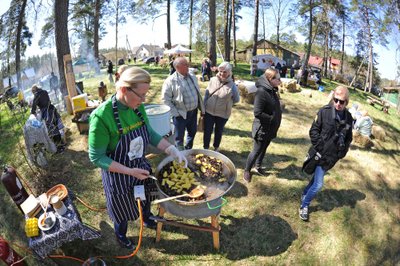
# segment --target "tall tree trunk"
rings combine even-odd
[[[235,67],[237,66],[236,59],[236,33],[235,16],[235,0],[232,0],[232,20],[233,38],[233,63]]]
[[[329,59],[328,64],[329,70],[329,74],[328,74],[330,81],[332,78],[333,69],[332,66],[332,58],[333,42],[333,33],[334,32],[330,31],[329,36],[329,49],[328,53]]]
[[[94,33],[93,37],[94,49],[94,55],[96,62],[98,62],[99,56],[99,24],[100,16],[101,4],[101,0],[95,0],[95,4],[94,23]]]
[[[12,52],[10,52],[12,48],[11,45],[11,38],[8,38],[7,55],[7,68],[8,82],[8,86],[11,87],[11,74],[10,57],[11,56],[10,53]],[[11,36],[10,34],[9,36]]]
[[[224,24],[224,60],[229,62],[230,60],[230,48],[229,29],[229,5],[229,0],[223,0],[225,1],[224,16],[225,17]]]
[[[69,0],[58,0],[54,2],[55,26],[55,33],[56,49],[58,66],[60,78],[60,89],[63,96],[69,95],[67,90],[65,77],[63,56],[70,53],[69,39],[68,34],[68,10]]]
[[[283,1],[279,0],[278,3],[278,7],[276,16],[277,22],[276,20],[277,24],[277,33],[276,31],[277,37],[277,52],[279,52],[280,40],[280,25],[281,15],[280,13],[282,2]]]
[[[257,54],[257,49],[258,31],[259,13],[259,0],[255,0],[255,18],[254,22],[253,39],[253,47],[252,56],[256,56]]]
[[[308,65],[308,61],[311,53],[312,39],[312,30],[313,10],[312,8],[313,0],[309,0],[309,9],[310,7],[309,14],[309,31],[308,44],[306,53],[302,66],[302,72],[303,74]]]
[[[117,0],[116,5],[116,9],[115,26],[115,66],[119,65],[118,64],[118,29],[119,11],[119,0]]]
[[[364,91],[372,92],[371,91],[373,80],[373,53],[372,38],[371,25],[369,15],[369,9],[366,7],[364,7],[364,15],[366,19],[367,34],[368,44],[369,53],[368,64],[368,68],[366,80],[365,87]]]
[[[365,58],[363,58],[359,67],[349,86],[352,87],[353,84],[355,80],[357,80],[359,73],[364,62]]]
[[[342,39],[341,56],[341,61],[340,70],[340,74],[343,75],[344,56],[345,52],[344,50],[345,46],[345,17],[343,14],[342,21]]]
[[[229,63],[231,60],[231,56],[232,52],[231,48],[232,42],[232,13],[230,0],[228,0],[229,10],[228,28],[229,47]]]
[[[167,0],[167,48],[170,49],[171,49],[172,44],[171,43],[171,23],[170,19],[171,21],[170,6],[170,0]]]
[[[212,66],[215,66],[217,58],[216,57],[216,0],[209,0],[209,17],[210,37],[210,45],[209,50],[210,58],[212,62]]]
[[[365,77],[366,75],[364,87],[364,92],[367,92],[368,90],[369,79],[370,67],[369,58],[368,60],[367,71]]]
[[[266,43],[265,39],[266,41],[265,26],[265,19],[264,8],[261,9],[262,13],[262,17],[263,31],[263,54],[266,54]]]
[[[373,83],[373,73],[374,69],[373,62],[374,61],[373,58],[373,46],[371,42],[369,51],[370,65],[371,65],[370,70],[369,77],[368,92],[371,92]]]
[[[326,77],[328,76],[328,60],[329,54],[328,56],[329,34],[329,28],[328,23],[329,25],[327,13],[327,7],[325,3],[323,6],[323,12],[324,30],[324,48],[323,67],[323,76]]]
[[[192,49],[192,40],[193,24],[193,0],[190,0],[190,18],[189,35],[189,49]],[[189,57],[189,62],[191,62],[191,58],[192,56],[190,52]]]
[[[326,77],[328,76],[328,64],[329,64],[328,60],[329,54],[328,55],[329,33],[327,32],[327,28],[325,28],[324,45],[324,50],[323,67],[323,76]]]
[[[17,32],[16,41],[15,56],[16,70],[17,80],[17,84],[18,88],[22,90],[21,73],[20,65],[21,51],[21,41],[22,29],[24,22],[25,14],[25,10],[27,2],[27,0],[24,0],[21,2],[21,6],[18,19]]]

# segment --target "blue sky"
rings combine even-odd
[[[167,39],[166,24],[166,16],[161,16],[154,21],[150,21],[145,25],[135,23],[132,19],[128,19],[128,23],[119,28],[118,43],[120,47],[126,47],[126,38],[127,36],[131,47],[138,46],[142,44],[154,44],[162,46]],[[378,45],[374,45],[374,51],[379,54],[378,65],[378,69],[382,77],[390,79],[395,79],[396,73],[396,56],[399,57],[396,53],[396,48],[395,33],[387,38],[390,43],[387,49]],[[254,18],[251,9],[246,8],[240,14],[244,18],[239,24],[239,29],[237,33],[237,39],[250,40],[253,30]],[[171,21],[173,30],[172,35],[172,43],[188,44],[188,25],[181,25],[173,18]],[[40,37],[41,26],[43,22],[39,22],[36,26],[29,25],[30,29],[34,34],[33,46],[28,47],[27,54],[29,56],[37,54],[41,54],[48,51],[41,49],[37,46],[37,42]],[[109,26],[107,35],[99,44],[100,48],[106,48],[114,46],[115,42],[115,31]],[[268,26],[266,30],[267,34],[267,39],[271,34],[275,32],[274,26],[270,18],[273,15],[266,13]],[[8,8],[10,4],[10,0],[1,0],[0,7],[0,14],[3,14]],[[347,53],[352,54],[352,47],[345,47]],[[300,38],[296,41],[304,41],[301,35],[296,35]],[[259,26],[259,31],[262,32],[262,26]],[[350,43],[349,38],[346,42]],[[177,13],[172,12],[173,15]]]

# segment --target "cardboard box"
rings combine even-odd
[[[40,210],[40,205],[38,200],[31,194],[29,196],[20,206],[24,213],[26,215],[31,218],[38,214]]]
[[[88,134],[89,130],[89,123],[87,122],[82,122],[78,121],[76,122],[75,122],[80,133],[81,134]]]
[[[88,119],[90,114],[93,109],[88,109],[88,110],[77,112],[72,120],[73,123],[76,123],[78,129],[81,135],[82,134],[87,134],[89,131],[89,121]]]
[[[74,113],[81,111],[86,109],[88,100],[87,94],[85,93],[74,97],[72,97],[72,105]]]

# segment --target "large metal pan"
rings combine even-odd
[[[166,202],[160,203],[163,208],[168,212],[174,215],[187,218],[203,218],[219,214],[221,208],[226,202],[226,200],[222,198],[233,186],[236,180],[237,174],[236,169],[232,161],[223,154],[209,150],[201,149],[193,149],[182,151],[182,153],[188,158],[192,155],[202,154],[214,157],[221,160],[223,164],[223,173],[227,178],[226,182],[219,184],[217,183],[209,184],[204,192],[205,198],[197,201],[186,201],[178,199]],[[164,166],[173,160],[173,158],[169,156],[159,163],[156,170],[155,176],[159,177],[160,173]],[[156,182],[160,198],[165,198],[170,196],[165,193],[158,182]]]

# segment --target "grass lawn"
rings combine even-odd
[[[311,98],[301,93],[282,93],[281,97],[286,106],[278,136],[268,148],[264,163],[268,171],[268,176],[253,176],[253,181],[247,185],[242,181],[243,167],[252,147],[251,128],[253,117],[253,106],[242,102],[236,105],[226,126],[221,145],[221,152],[232,160],[237,169],[238,178],[236,184],[226,196],[228,204],[223,207],[220,217],[220,252],[213,250],[211,234],[164,225],[160,243],[155,243],[155,230],[144,229],[142,246],[134,258],[127,260],[105,259],[108,265],[246,265],[396,265],[400,263],[400,183],[398,171],[400,163],[400,119],[392,108],[387,115],[375,107],[367,105],[365,93],[351,90],[350,103],[358,102],[368,111],[374,122],[385,129],[387,136],[385,142],[375,139],[373,149],[365,149],[353,144],[347,156],[336,165],[325,177],[324,187],[311,204],[310,222],[302,222],[298,216],[301,193],[308,181],[308,177],[301,172],[301,165],[310,144],[308,132],[317,110],[328,102],[328,94],[337,84],[325,80],[325,93],[313,90]],[[78,196],[94,207],[104,207],[105,199],[99,170],[90,163],[87,154],[87,136],[79,134],[75,125],[71,122],[72,116],[64,115],[63,120],[69,129],[67,136],[68,144],[66,152],[53,156],[47,171],[29,167],[24,158],[24,145],[21,127],[29,113],[10,113],[3,103],[0,110],[1,117],[0,138],[0,155],[3,162],[14,165],[20,174],[27,179],[35,194],[39,195],[56,184],[63,183]],[[98,255],[124,255],[128,253],[119,248],[114,238],[112,222],[106,213],[93,211],[75,201],[84,222],[101,231],[102,238],[90,241],[77,241],[64,245],[57,252],[82,258]],[[24,219],[2,186],[0,186],[0,235],[13,243],[26,247],[28,240],[24,234]],[[146,100],[150,103],[159,103],[162,83],[168,74],[168,70],[152,66],[140,65],[152,74],[152,88]],[[100,80],[106,81],[109,91],[113,90],[103,69],[101,76],[86,78],[84,82],[85,91],[97,99],[97,86]],[[254,79],[248,74],[249,66],[240,63],[234,73],[237,79]],[[167,214],[167,218],[198,225],[209,224],[209,219],[183,219]],[[128,234],[136,243],[139,230],[138,222],[130,222]],[[27,260],[29,265],[51,264],[50,258],[40,262],[29,256]],[[197,133],[194,148],[202,148],[202,133]],[[62,265],[80,265],[74,261],[57,259],[56,263]],[[165,155],[151,159],[154,169]],[[207,83],[199,82],[204,93]],[[14,247],[21,254],[28,254],[22,249]],[[158,212],[153,205],[153,214]]]

